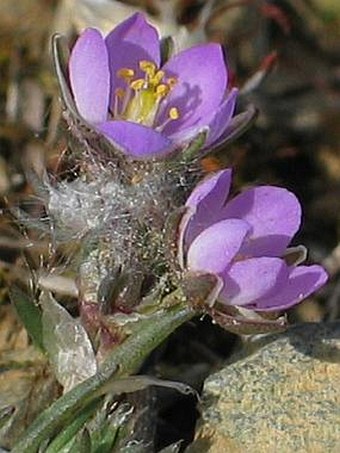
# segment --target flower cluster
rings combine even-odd
[[[91,28],[83,32],[72,49],[68,65],[70,90],[78,113],[87,123],[105,136],[125,155],[136,161],[143,159],[152,162],[184,147],[203,130],[207,133],[204,149],[209,149],[229,138],[238,89],[228,89],[228,75],[221,46],[217,44],[202,44],[181,52],[163,63],[161,56],[159,36],[155,28],[146,22],[142,14],[136,13],[118,26],[104,38],[99,31]],[[231,181],[231,170],[222,170],[209,176],[194,189],[185,204],[186,210],[180,223],[178,247],[178,257],[183,273],[195,274],[206,273],[215,275],[220,283],[218,299],[222,304],[260,311],[274,311],[286,309],[296,304],[322,286],[328,278],[322,266],[301,266],[301,258],[294,260],[292,250],[287,248],[301,223],[301,207],[295,196],[284,188],[265,186],[249,189],[227,202]],[[151,169],[148,176],[153,178]]]
[[[229,169],[220,171],[206,179],[194,189],[186,203],[187,211],[183,217],[180,228],[179,255],[182,267],[192,272],[203,272],[215,274],[223,281],[219,299],[223,304],[239,306],[258,311],[276,311],[286,309],[298,303],[325,284],[327,277],[325,270],[319,265],[297,266],[300,262],[290,263],[288,245],[299,228],[301,220],[301,207],[295,195],[285,189],[273,186],[262,186],[246,190],[231,200],[227,201],[231,183],[231,171]]]
[[[161,157],[181,148],[204,129],[208,134],[205,147],[220,144],[228,135],[228,127],[234,111],[237,89],[228,90],[228,78],[221,46],[213,43],[198,45],[177,54],[162,66],[159,36],[155,28],[145,21],[144,16],[140,13],[136,13],[118,26],[104,39],[98,30],[90,28],[85,30],[78,39],[72,51],[69,62],[69,80],[76,107],[83,119],[100,131],[120,149],[126,154],[135,158]]]

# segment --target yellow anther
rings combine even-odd
[[[166,82],[170,89],[171,89],[177,84],[178,80],[176,78],[172,77],[170,78],[168,78]]]
[[[157,71],[155,75],[150,79],[150,83],[154,86],[156,86],[160,84],[165,74],[164,71],[160,70],[158,71]]]
[[[117,76],[125,80],[128,80],[134,77],[135,73],[134,70],[127,68],[122,68],[118,70],[116,74],[117,74]]]
[[[139,66],[142,71],[146,73],[150,78],[154,77],[157,68],[155,64],[151,62],[146,60],[143,60],[139,62]]]
[[[124,97],[126,93],[124,89],[120,88],[118,88],[115,90],[115,94],[118,98],[122,98]]]
[[[143,79],[139,79],[132,81],[130,84],[130,86],[132,89],[137,91],[142,89],[145,84],[145,80]]]
[[[169,118],[172,120],[177,120],[180,116],[179,111],[176,107],[172,107],[171,109],[170,107],[169,114]]]
[[[165,97],[169,92],[170,91],[168,86],[164,84],[161,84],[157,86],[155,92],[156,90],[156,96],[160,98]]]

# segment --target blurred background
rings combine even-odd
[[[340,4],[338,0],[218,0],[214,1],[182,0],[134,0],[122,2],[111,0],[0,0],[0,344],[0,407],[36,397],[33,388],[39,381],[44,381],[46,396],[42,405],[26,411],[26,420],[22,421],[20,431],[58,391],[43,359],[34,350],[9,301],[9,288],[15,281],[29,288],[32,275],[38,275],[40,283],[61,295],[70,309],[76,310],[74,276],[50,274],[49,269],[56,264],[48,261],[50,243],[37,234],[18,226],[14,212],[19,206],[29,215],[39,216],[42,211],[38,196],[28,182],[27,176],[33,167],[39,174],[44,168],[53,173],[60,171],[59,162],[66,145],[59,128],[60,110],[57,85],[51,62],[50,39],[54,32],[64,33],[71,43],[82,29],[93,25],[106,32],[137,10],[143,10],[164,36],[173,35],[178,49],[206,41],[220,42],[224,46],[231,76],[230,84],[244,89],[238,110],[251,102],[258,108],[259,114],[255,124],[241,137],[201,163],[204,172],[231,165],[235,168],[235,192],[248,185],[267,183],[283,186],[296,193],[303,205],[304,215],[303,226],[294,244],[304,243],[309,249],[308,261],[323,263],[331,277],[328,286],[288,314],[290,322],[334,320],[340,318],[340,245],[339,241],[340,197]],[[185,381],[199,389],[205,377],[236,348],[241,339],[223,331],[206,319],[183,326],[145,365],[145,372]],[[167,443],[183,438],[191,440],[196,415],[195,404],[181,394],[172,399],[160,398],[157,420],[157,437]],[[67,252],[58,258],[62,264],[67,258]],[[10,434],[6,442],[11,443]]]

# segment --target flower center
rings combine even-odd
[[[117,76],[125,81],[126,88],[116,88],[113,115],[115,119],[122,119],[142,124],[149,127],[154,127],[156,122],[160,107],[177,82],[176,78],[169,78],[165,79],[165,75],[164,71],[158,69],[155,64],[149,61],[143,60],[139,62],[139,67],[144,74],[144,78],[135,78],[135,70],[128,68],[123,68],[117,71]],[[161,131],[170,121],[178,119],[180,115],[179,111],[175,106],[168,110],[167,118],[162,124],[157,126],[155,129]]]

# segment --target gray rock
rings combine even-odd
[[[299,452],[323,453],[340,452],[340,322],[319,324],[314,323],[298,325],[281,334],[260,339],[232,358],[228,365],[207,380],[204,388],[202,418],[195,441],[187,451],[216,453],[233,452],[269,453]]]

